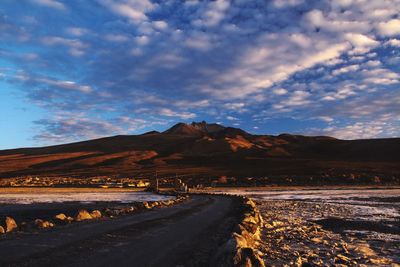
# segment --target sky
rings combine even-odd
[[[207,121],[240,128],[255,134],[275,134],[286,133],[310,135],[328,135],[343,139],[400,137],[400,0],[238,0],[234,1],[128,0],[0,0],[0,149],[58,144],[120,134],[138,134],[152,130],[164,130],[178,122]]]

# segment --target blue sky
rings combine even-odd
[[[278,134],[283,132],[311,135],[328,135],[344,139],[400,137],[400,0],[335,0],[207,1],[93,0],[89,1],[33,0],[1,0],[0,5],[0,148],[48,145],[119,134],[136,134],[151,130],[163,130],[177,122],[208,121],[241,128],[253,133]]]

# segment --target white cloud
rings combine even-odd
[[[334,70],[332,73],[332,75],[339,75],[345,73],[352,72],[356,71],[360,69],[360,66],[358,65],[351,65],[349,66],[343,67],[339,69]]]
[[[55,36],[46,36],[48,37],[44,37],[41,39],[43,44],[51,46],[57,45],[61,45],[66,46],[70,48],[70,54],[74,56],[81,56],[85,54],[85,53],[84,49],[88,47],[88,45],[81,41],[77,39],[71,39]]]
[[[375,47],[380,44],[379,43],[379,42],[368,36],[362,34],[356,33],[347,33],[345,36],[347,40],[351,42],[353,46],[363,48],[370,48]]]
[[[312,42],[310,38],[304,34],[296,33],[297,34],[292,34],[290,35],[290,39],[296,44],[304,48],[306,48],[310,46]]]
[[[304,0],[274,0],[273,3],[273,5],[277,8],[286,8],[295,6],[304,3]]]
[[[158,112],[161,116],[174,117],[178,117],[182,119],[191,119],[196,117],[196,114],[188,112],[180,112],[174,111],[168,108],[160,108]]]
[[[389,40],[384,44],[389,45],[395,47],[400,47],[400,40],[398,39],[391,39]]]
[[[30,0],[35,4],[47,7],[60,10],[65,10],[66,8],[64,4],[58,1],[54,0]]]
[[[82,36],[88,33],[89,31],[88,29],[77,27],[68,27],[65,31],[71,35],[76,36]]]
[[[150,38],[147,36],[144,35],[142,36],[135,37],[135,40],[138,45],[143,46],[149,43],[150,42]]]
[[[287,90],[283,88],[277,88],[273,90],[273,93],[277,95],[284,95],[288,93],[288,90]]]
[[[83,93],[91,93],[93,90],[90,86],[86,85],[81,85],[76,83],[76,82],[64,80],[57,80],[46,78],[39,78],[35,80],[40,83],[44,83],[48,85],[53,86],[64,89],[70,90],[74,90],[79,91]]]
[[[223,20],[225,16],[225,12],[226,12],[230,5],[230,2],[226,0],[218,0],[210,2],[209,2],[205,10],[201,9],[198,11],[202,13],[200,18],[199,18],[193,21],[192,24],[196,26],[200,26],[213,27],[219,25],[222,20]]]
[[[374,68],[376,69],[368,70],[363,70],[361,73],[364,78],[364,82],[368,83],[379,84],[383,84],[385,85],[399,83],[400,81],[400,74],[397,73],[387,69],[381,68]]]
[[[211,44],[210,38],[207,34],[198,32],[194,32],[191,36],[188,36],[184,43],[187,47],[197,50],[203,51],[207,51],[210,50],[212,45]]]
[[[377,60],[370,60],[366,62],[365,65],[365,66],[370,67],[378,67],[382,65],[381,61]]]
[[[301,59],[300,64],[303,68],[294,68],[293,72],[309,68],[317,64],[326,62],[327,61],[338,58],[342,53],[348,49],[348,45],[344,43],[340,43],[338,44],[329,45],[324,49],[322,49],[322,50],[315,53],[316,54],[311,53],[303,58]]]
[[[383,36],[391,36],[400,35],[400,19],[393,19],[386,22],[382,22],[378,24],[377,29],[379,34]]]
[[[240,120],[238,118],[231,116],[227,116],[226,119],[231,121],[235,121]]]
[[[109,8],[114,13],[127,18],[131,20],[132,22],[137,23],[143,22],[148,20],[146,12],[153,10],[157,5],[148,0],[131,0],[127,1],[109,0],[99,0],[103,5]]]
[[[334,121],[334,118],[327,116],[320,116],[317,118],[321,120],[329,123]]]
[[[164,30],[168,28],[168,24],[164,21],[160,20],[158,21],[153,21],[152,23],[155,29],[160,30]]]
[[[323,133],[327,135],[335,137],[341,139],[345,139],[349,140],[354,139],[363,139],[376,138],[385,133],[389,133],[389,132],[393,131],[392,127],[385,122],[379,121],[374,121],[372,122],[358,122],[344,126],[340,127],[335,126],[331,126],[323,129]]]

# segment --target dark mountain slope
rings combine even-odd
[[[400,175],[400,139],[341,140],[325,136],[312,137],[284,134],[278,136],[262,135],[252,135],[240,129],[202,122],[189,124],[179,123],[162,133],[153,131],[140,135],[122,135],[62,145],[36,148],[25,148],[0,151],[0,177],[6,177],[22,175],[74,175],[83,177],[101,175],[148,175],[157,170],[161,174],[193,174],[207,176],[229,175],[238,177],[251,176],[261,177],[270,176],[282,176],[317,177],[337,177],[372,176],[379,175],[391,181]]]

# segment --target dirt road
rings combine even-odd
[[[227,238],[234,223],[235,206],[232,199],[218,196],[193,196],[190,200],[172,207],[164,208],[104,221],[73,224],[35,233],[23,233],[10,234],[4,239],[0,239],[0,266],[178,266],[208,266],[217,247]]]

